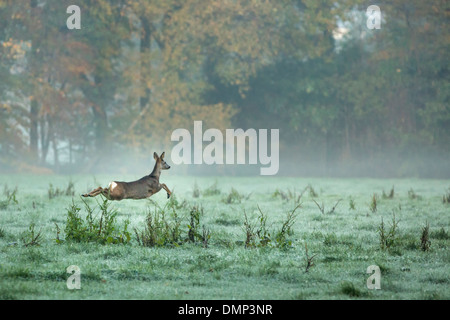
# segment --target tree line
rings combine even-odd
[[[449,177],[450,136],[449,71],[449,3],[445,1],[398,1],[381,3],[381,29],[367,29],[366,1],[296,0],[264,1],[169,0],[151,1],[112,0],[78,1],[81,12],[81,30],[69,30],[66,25],[68,1],[19,0],[0,0],[0,167],[7,171],[38,167],[45,167],[57,172],[92,172],[103,166],[113,154],[132,153],[149,160],[154,151],[171,148],[170,133],[177,128],[192,128],[194,120],[203,120],[206,126],[216,128],[280,128],[280,174],[296,174],[406,176]]]

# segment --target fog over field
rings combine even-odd
[[[75,5],[66,0],[54,3],[38,0],[16,2],[0,1],[0,172],[28,173],[91,174],[124,172],[140,174],[150,170],[153,152],[166,152],[170,158],[180,139],[180,130],[191,135],[192,164],[181,164],[176,173],[199,175],[255,175],[261,167],[261,157],[252,158],[252,143],[258,141],[257,154],[263,146],[279,153],[279,170],[267,171],[282,176],[410,178],[450,178],[450,111],[448,83],[449,35],[446,2],[397,1],[375,5],[366,1],[333,2],[288,1],[281,3],[232,2],[118,1],[95,3],[82,1]],[[225,144],[227,129],[249,133],[254,129],[257,137],[246,141],[246,160],[235,153],[237,165],[231,165]],[[198,148],[215,159],[214,165],[200,165],[193,155]],[[264,132],[278,131],[277,147],[271,149],[270,135],[263,144]]]

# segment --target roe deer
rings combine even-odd
[[[155,151],[154,156],[156,163],[151,174],[135,181],[129,182],[125,182],[115,181],[111,182],[107,188],[100,187],[86,194],[81,195],[84,197],[94,197],[101,194],[110,200],[135,199],[142,199],[147,198],[158,192],[163,188],[167,193],[167,198],[170,198],[171,192],[165,184],[159,184],[159,178],[162,170],[166,170],[171,167],[164,161],[165,152],[163,152],[159,158]]]

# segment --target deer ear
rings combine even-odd
[[[165,152],[163,152],[160,157],[163,161],[165,154]]]
[[[154,152],[153,156],[156,161],[158,158],[158,156],[156,152]]]

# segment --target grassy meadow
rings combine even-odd
[[[79,206],[79,217],[86,218],[85,205],[79,195],[99,186],[105,186],[112,180],[131,181],[139,176],[114,176],[0,175],[0,299],[450,299],[450,238],[449,233],[450,211],[449,180],[400,179],[396,180],[360,179],[330,179],[263,177],[174,177],[164,172],[161,179],[174,193],[170,201],[163,190],[148,200],[108,201],[109,209],[116,212],[113,232],[119,232],[127,225],[128,238],[123,241],[87,241],[72,241],[67,236],[68,210]],[[378,265],[381,271],[381,290],[368,290],[366,283],[369,276],[366,271],[370,265]],[[72,264],[81,269],[81,290],[68,290],[66,281],[70,275],[65,270]],[[142,241],[149,215],[153,214],[154,238]],[[85,200],[97,220],[102,198]],[[177,241],[167,240],[172,233],[177,232]],[[192,211],[199,213],[193,220]]]

